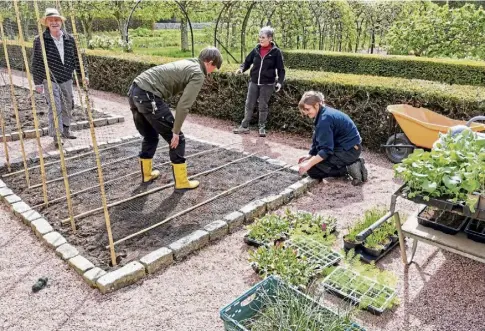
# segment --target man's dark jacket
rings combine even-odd
[[[278,83],[283,84],[285,76],[285,72],[283,56],[281,51],[272,41],[272,49],[262,58],[260,55],[260,50],[261,46],[258,44],[250,53],[246,58],[244,63],[240,66],[243,72],[250,68],[252,66],[250,73],[251,82],[259,85],[268,84],[274,84],[276,81],[276,69],[278,73]]]
[[[73,78],[73,71],[76,70],[79,79],[81,78],[81,74],[78,57],[77,50],[74,39],[72,36],[64,32],[63,36],[64,42],[64,64],[62,63],[60,55],[56,45],[48,29],[46,29],[43,34],[48,64],[50,70],[51,80],[59,84],[63,83]],[[40,37],[36,36],[33,43],[32,72],[35,85],[41,85],[46,77],[41,45]]]

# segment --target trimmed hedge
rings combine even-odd
[[[411,79],[421,79],[460,85],[476,85],[485,86],[485,62],[466,60],[425,58],[420,57],[402,56],[389,56],[347,53],[312,51],[284,51],[285,64],[288,68],[297,69],[342,73],[346,73],[390,77],[399,77]]]
[[[282,90],[271,98],[268,128],[311,136],[313,125],[312,121],[301,116],[297,108],[298,102],[304,92],[312,89],[324,92],[328,104],[347,113],[355,122],[363,138],[364,144],[371,149],[378,149],[381,143],[385,143],[389,135],[387,105],[405,103],[418,107],[425,107],[452,118],[465,120],[485,113],[485,87],[449,85],[429,81],[359,75],[314,72],[298,70],[288,70],[286,82]],[[199,114],[233,121],[238,124],[243,118],[248,81],[248,75],[233,75],[238,65],[224,65],[220,73],[211,75],[206,81],[191,111]],[[136,56],[136,61],[129,58],[130,54],[110,55],[102,51],[88,52],[87,60],[89,64],[91,88],[125,95],[133,79],[143,71],[153,66],[165,63],[176,59],[147,56]],[[175,105],[177,98],[173,98],[170,102]]]

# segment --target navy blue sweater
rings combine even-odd
[[[312,145],[309,154],[313,156],[318,155],[324,159],[338,151],[345,151],[350,150],[354,146],[361,143],[361,138],[356,126],[349,116],[340,111],[327,106],[321,107],[315,119],[315,132],[314,130]]]

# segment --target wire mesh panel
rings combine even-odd
[[[323,287],[329,291],[363,306],[370,311],[376,314],[380,314],[392,304],[392,300],[396,297],[396,291],[389,287],[381,284],[375,280],[362,276],[351,270],[342,267],[338,267],[324,279],[322,283]]]

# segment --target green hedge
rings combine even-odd
[[[333,52],[305,51],[284,51],[285,65],[291,69],[298,69],[329,72],[371,75],[389,77],[399,77],[411,79],[420,79],[462,85],[478,85],[485,86],[485,62],[465,60],[424,58],[407,56],[389,56]]]
[[[452,118],[466,120],[476,115],[483,115],[485,111],[485,87],[449,85],[429,81],[359,75],[314,72],[297,70],[288,70],[286,82],[283,89],[272,97],[270,103],[269,129],[297,133],[310,137],[312,130],[312,121],[301,116],[297,108],[298,102],[304,92],[311,89],[318,90],[324,93],[328,104],[349,114],[357,125],[366,146],[372,149],[378,149],[380,145],[385,142],[389,134],[387,105],[403,103],[429,108]],[[248,81],[248,75],[233,75],[237,65],[223,65],[221,72],[208,78],[191,111],[199,114],[233,121],[238,124],[243,117]],[[89,64],[91,88],[125,95],[133,79],[141,72],[151,67],[174,59],[149,56],[136,56],[137,61],[129,59],[130,55],[110,55],[99,52],[88,52],[87,60]],[[174,105],[177,98],[169,101]]]

